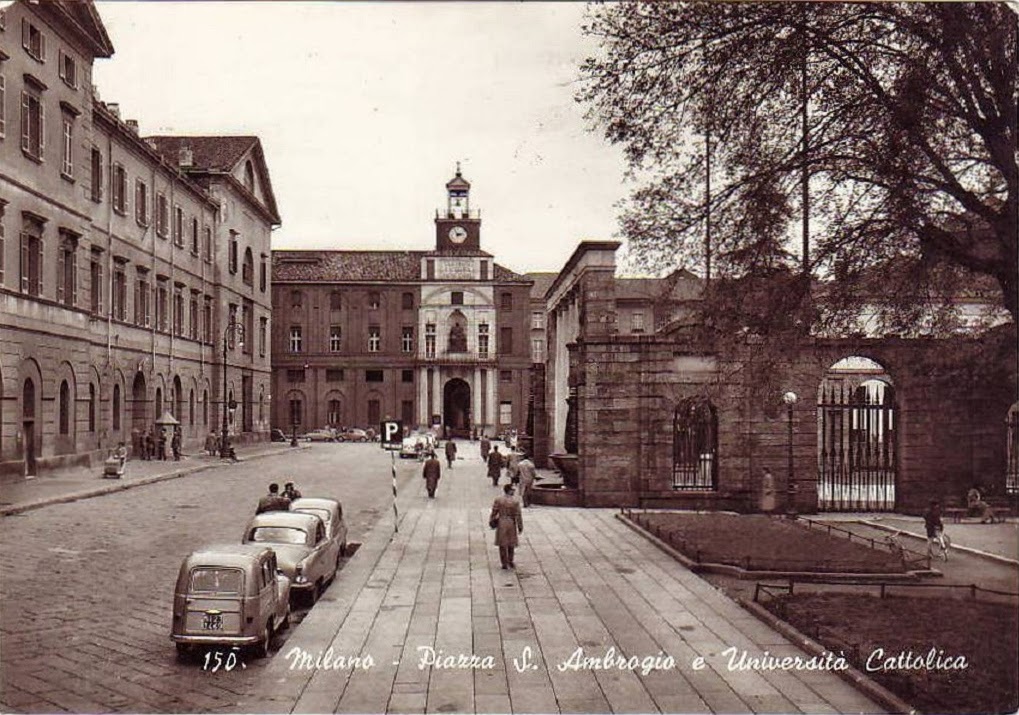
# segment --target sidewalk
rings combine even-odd
[[[959,524],[945,519],[945,528],[952,541],[953,548],[963,550],[1001,562],[1019,566],[1019,523],[1013,518],[1008,518],[1003,522],[985,525],[975,521],[966,521]],[[886,513],[864,514],[832,513],[821,515],[807,515],[812,519],[823,521],[859,523],[875,527],[887,532],[900,532],[914,536],[919,540],[909,544],[911,548],[923,550],[922,543],[927,541],[923,517]]]
[[[124,477],[117,479],[103,479],[102,464],[90,469],[83,467],[60,470],[51,474],[0,484],[0,516],[19,513],[49,505],[121,491],[146,484],[180,477],[217,466],[231,464],[225,460],[203,454],[184,455],[180,461],[136,460],[128,461]],[[290,450],[289,444],[265,443],[237,448],[237,454],[240,462]]]
[[[749,670],[729,667],[728,647],[756,656],[804,655],[792,643],[618,521],[612,509],[526,508],[516,570],[501,571],[487,520],[491,502],[498,492],[485,477],[481,461],[467,458],[443,473],[435,501],[426,499],[421,479],[400,494],[401,530],[394,536],[392,517],[381,519],[324,597],[287,639],[264,673],[257,690],[238,705],[237,712],[591,712],[881,712],[881,708],[829,670]],[[586,658],[605,658],[609,649],[668,667],[667,653],[676,665],[645,673],[627,668],[567,667],[578,648]],[[447,667],[420,666],[423,652],[451,659]],[[351,668],[343,659],[371,657],[372,666]]]

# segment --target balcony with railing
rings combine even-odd
[[[496,355],[490,351],[482,352],[476,351],[457,351],[445,350],[431,351],[424,350],[419,355],[419,360],[424,363],[433,364],[471,364],[475,363],[484,364],[491,364],[496,362]]]

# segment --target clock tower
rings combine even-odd
[[[437,211],[435,220],[436,230],[436,250],[444,252],[480,251],[480,212],[471,212],[469,205],[470,183],[462,177],[460,166],[458,161],[455,176],[446,184],[447,194],[447,209]]]

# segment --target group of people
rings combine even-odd
[[[492,479],[493,486],[498,486],[504,470],[511,481],[503,486],[503,493],[494,500],[489,519],[489,526],[495,530],[495,543],[499,548],[502,569],[514,568],[514,551],[518,543],[518,534],[523,532],[522,507],[530,507],[530,496],[536,477],[535,465],[528,456],[512,451],[504,455],[483,435],[480,443],[482,459],[486,462],[488,477]],[[441,463],[433,450],[426,454],[422,474],[429,499],[434,499],[438,484],[441,478]],[[448,468],[452,468],[458,451],[454,440],[449,440],[445,443],[444,450]],[[515,498],[515,489],[520,484],[522,503]]]
[[[168,438],[166,427],[160,427],[157,434],[152,430],[147,430],[139,439],[140,454],[143,460],[157,460],[164,461],[171,457],[175,461],[179,461],[181,457],[182,433],[180,426],[174,426],[172,433]],[[168,442],[170,450],[168,454],[167,450]]]
[[[286,482],[282,494],[280,492],[278,483],[271,483],[268,488],[268,493],[259,500],[256,510],[256,514],[272,511],[289,511],[291,502],[296,499],[301,498],[302,494],[296,487],[294,482]]]

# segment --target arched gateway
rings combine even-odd
[[[443,392],[443,407],[444,423],[447,437],[470,437],[471,415],[470,411],[471,393],[469,384],[461,378],[453,378],[446,383]]]

